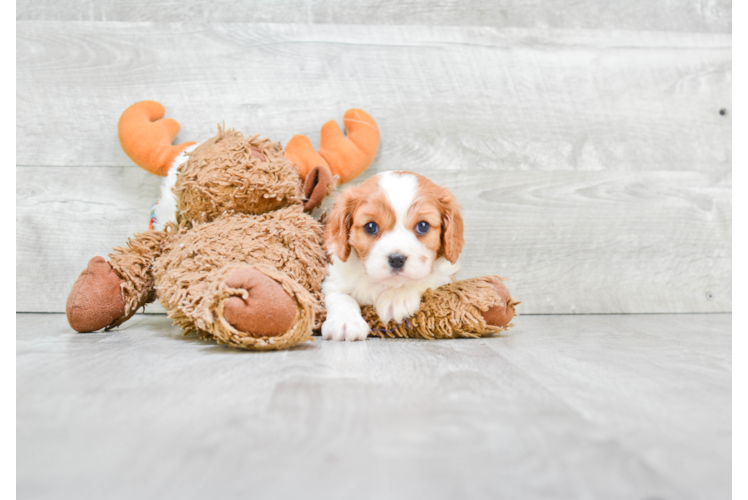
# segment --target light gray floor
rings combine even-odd
[[[520,316],[515,329],[490,339],[445,341],[375,340],[351,344],[316,341],[287,352],[243,353],[181,335],[164,316],[135,316],[121,331],[81,335],[70,331],[62,314],[18,314],[17,319],[17,485],[19,498],[306,498],[371,498],[718,499],[731,497],[731,315]]]

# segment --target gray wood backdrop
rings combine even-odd
[[[466,240],[462,277],[491,273],[507,276],[522,313],[723,312],[731,309],[731,1],[707,0],[643,0],[479,1],[369,0],[362,2],[277,2],[271,6],[255,1],[41,1],[17,2],[17,233],[17,310],[23,312],[63,312],[68,290],[90,257],[107,252],[147,225],[150,206],[157,195],[159,179],[135,167],[119,148],[116,126],[121,111],[137,100],[156,99],[183,125],[179,140],[203,140],[213,135],[220,120],[248,134],[260,133],[284,143],[295,133],[307,133],[316,144],[321,124],[354,106],[368,110],[380,124],[383,139],[378,157],[365,176],[391,169],[413,170],[451,188],[466,208]]]

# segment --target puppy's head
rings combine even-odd
[[[351,251],[355,251],[369,277],[376,282],[392,281],[394,285],[404,281],[423,279],[431,273],[435,259],[443,256],[452,263],[456,262],[464,244],[461,208],[453,196],[447,189],[436,185],[421,175],[409,172],[394,171],[381,173],[369,179],[360,185],[346,190],[334,206],[327,225],[325,236],[328,251],[345,262],[349,258]]]

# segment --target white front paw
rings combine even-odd
[[[382,294],[376,302],[375,308],[383,324],[387,325],[389,321],[394,319],[396,323],[400,323],[404,320],[414,315],[419,310],[421,299],[421,295],[416,292],[405,293],[396,291],[392,291],[394,292]]]
[[[370,332],[370,328],[368,324],[362,317],[358,310],[344,313],[338,312],[334,314],[328,313],[327,318],[322,326],[322,337],[326,340],[350,341],[365,340]]]

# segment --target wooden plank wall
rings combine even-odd
[[[176,8],[173,2],[32,1],[17,3],[17,311],[63,312],[68,289],[91,256],[102,255],[145,226],[160,181],[134,166],[119,148],[115,124],[126,106],[141,99],[158,99],[183,126],[178,140],[203,140],[214,134],[219,121],[250,134],[260,133],[284,143],[295,133],[307,133],[316,144],[320,125],[351,107],[365,108],[378,120],[382,133],[381,153],[366,175],[393,169],[413,170],[451,188],[466,208],[466,239],[462,277],[491,273],[507,276],[522,313],[724,312],[731,308],[731,2],[564,0],[551,6],[538,0],[495,2],[444,2],[367,0],[352,9],[342,2],[281,2],[269,7],[258,2],[188,1]]]

